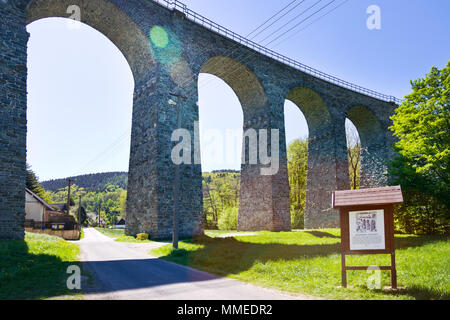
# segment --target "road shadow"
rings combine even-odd
[[[87,294],[103,294],[130,290],[147,289],[167,285],[217,280],[221,277],[204,272],[179,265],[155,258],[149,259],[124,260],[116,261],[90,261],[81,263],[82,268],[90,273],[95,279],[91,285],[83,288],[83,292]]]

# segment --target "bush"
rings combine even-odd
[[[298,209],[291,207],[291,225],[293,229],[304,229],[304,208]]]
[[[145,241],[149,239],[149,235],[145,233],[140,233],[142,234],[137,234],[136,239],[140,241]]]
[[[218,226],[219,230],[237,230],[238,218],[238,208],[227,208],[219,215]]]
[[[395,207],[394,215],[396,231],[401,233],[422,235],[426,234],[430,235],[435,234],[449,234],[449,229],[450,222],[448,209],[444,204],[433,197],[419,192],[407,191],[403,191],[404,200],[403,204]]]

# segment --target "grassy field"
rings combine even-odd
[[[96,230],[109,237],[113,238],[116,242],[133,243],[150,243],[154,241],[148,240],[142,241],[138,240],[134,237],[125,235],[125,230],[121,229],[113,229],[99,228],[95,228]]]
[[[170,245],[152,251],[152,253],[166,260],[189,266],[216,274],[249,282],[266,287],[275,288],[294,293],[304,293],[319,297],[331,299],[450,299],[450,245],[448,237],[396,235],[396,255],[399,291],[392,291],[381,289],[370,289],[370,279],[374,277],[374,272],[362,271],[348,271],[348,289],[341,288],[340,234],[338,228],[317,231],[302,231],[281,233],[259,232],[254,236],[240,236],[222,239],[216,237],[228,232],[206,232],[206,236],[191,240],[181,242],[179,250],[173,251]],[[347,257],[348,265],[390,265],[390,255],[376,255],[374,256],[357,256]],[[381,270],[382,287],[390,285],[390,272]]]
[[[14,241],[6,240],[0,241],[0,299],[22,300],[23,299],[45,299],[60,296],[70,296],[75,299],[80,292],[70,291],[67,287],[66,282],[68,277],[67,268],[72,265],[79,265],[77,256],[79,253],[79,246],[56,237],[40,234],[26,233],[25,241]]]

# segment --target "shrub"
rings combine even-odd
[[[136,239],[140,241],[145,241],[149,239],[149,235],[145,233],[140,233],[142,234],[137,234]]]
[[[304,208],[302,208],[296,209],[291,206],[291,225],[293,229],[304,229]]]
[[[223,211],[219,216],[218,226],[219,230],[237,230],[238,218],[238,208],[234,207],[235,208],[228,208]]]
[[[431,196],[419,192],[403,191],[404,203],[395,207],[394,215],[396,232],[411,234],[449,234],[450,228],[450,221],[447,207],[435,198]]]

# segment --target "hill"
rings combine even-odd
[[[125,190],[127,189],[128,179],[128,172],[109,172],[107,173],[101,173],[82,175],[74,177],[70,177],[78,187],[81,187],[88,191],[104,191],[106,185],[112,184]],[[39,184],[46,190],[52,192],[56,192],[60,189],[67,187],[67,181],[68,178],[55,179],[42,182]],[[212,177],[216,176],[222,178],[230,174],[239,174],[239,171],[229,170],[218,170],[211,173],[204,173],[204,176],[208,177]]]
[[[75,177],[70,177],[78,187],[81,187],[88,191],[103,191],[107,185],[112,184],[126,190],[128,181],[128,172],[110,172],[108,173],[100,173],[94,174],[82,175]],[[46,181],[40,183],[47,191],[56,192],[60,189],[67,187],[67,181],[68,177],[63,179],[57,179]]]

